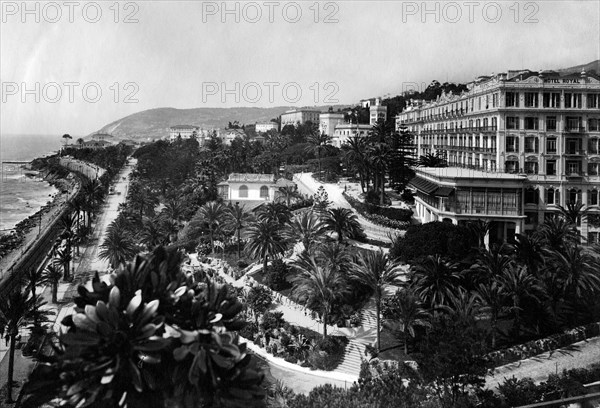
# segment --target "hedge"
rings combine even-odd
[[[402,209],[390,207],[384,207],[362,202],[344,192],[343,195],[353,208],[366,219],[378,225],[389,228],[405,230],[411,225],[410,221],[414,212],[409,209]]]
[[[542,353],[558,349],[586,339],[600,335],[600,322],[597,322],[577,327],[568,331],[552,335],[548,337],[531,341],[505,349],[488,353],[485,358],[495,367],[501,366],[507,364],[534,356]]]

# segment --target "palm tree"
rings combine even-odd
[[[33,319],[37,310],[37,304],[29,295],[28,291],[20,288],[17,290],[13,290],[4,297],[0,299],[0,334],[10,340],[9,357],[7,383],[7,403],[13,403],[12,394],[14,367],[14,359],[16,340],[20,330],[30,323]]]
[[[208,230],[211,247],[211,252],[214,253],[214,234],[218,229],[221,223],[223,223],[226,209],[222,203],[214,201],[212,201],[205,204],[200,208],[198,212],[198,216],[202,221]]]
[[[421,167],[446,167],[446,161],[442,155],[438,152],[435,154],[431,153],[427,153],[426,155],[419,157],[418,166]]]
[[[70,263],[72,259],[72,255],[70,251],[63,247],[56,250],[56,258],[52,261],[54,262],[62,267],[63,273],[63,279],[68,282],[71,278],[70,273]]]
[[[38,298],[36,290],[39,285],[43,283],[42,275],[42,271],[36,268],[31,268],[26,271],[23,277],[24,283],[26,287],[30,292],[34,303],[37,303]],[[38,328],[38,318],[37,314],[33,316],[33,325]]]
[[[470,325],[474,324],[476,315],[482,310],[480,298],[476,293],[471,293],[463,288],[459,287],[456,292],[450,295],[450,303],[449,310],[452,317],[457,321],[462,323],[466,323]]]
[[[392,151],[387,143],[376,143],[369,148],[367,154],[375,175],[374,180],[374,189],[380,188],[380,205],[385,205],[385,176],[392,155]]]
[[[344,157],[346,162],[346,166],[350,169],[354,169],[359,175],[362,192],[365,193],[365,187],[368,191],[370,182],[370,168],[368,164],[368,158],[366,154],[367,146],[367,142],[365,138],[356,136],[348,139],[348,141],[343,145]]]
[[[511,304],[510,308],[514,314],[514,322],[513,329],[515,334],[518,338],[520,331],[520,313],[522,309],[521,304],[527,299],[539,300],[537,295],[542,292],[542,288],[538,284],[534,276],[528,273],[527,269],[522,266],[512,266],[497,280],[501,286],[503,294]]]
[[[51,263],[43,270],[41,278],[41,282],[50,284],[52,289],[52,303],[56,304],[58,301],[57,297],[58,285],[62,276],[62,273],[60,269],[55,266],[57,265]]]
[[[579,242],[579,233],[574,229],[572,224],[563,217],[551,217],[544,222],[539,228],[538,232],[542,240],[544,245],[555,251],[562,251],[567,246],[571,244]]]
[[[336,301],[343,297],[346,287],[346,283],[342,275],[326,265],[322,265],[318,264],[314,256],[304,253],[291,265],[298,270],[299,274],[292,279],[293,289],[293,293],[298,300],[304,300],[306,304],[314,306],[321,315],[324,327],[323,332],[323,337],[327,338],[327,326],[333,305]]]
[[[321,179],[321,160],[322,154],[326,152],[331,149],[330,140],[331,142],[331,137],[324,133],[317,132],[312,134],[307,137],[307,145],[305,151],[308,153],[316,154],[318,161],[318,167],[319,173],[318,179]]]
[[[491,343],[492,349],[495,349],[496,345],[497,322],[500,314],[504,308],[505,300],[504,290],[500,284],[496,281],[492,281],[487,284],[480,284],[477,290],[477,294],[482,302],[489,311],[491,320],[491,336],[492,334]]]
[[[100,246],[99,258],[102,259],[108,260],[112,268],[115,269],[119,267],[119,265],[124,264],[136,254],[135,244],[129,234],[122,229],[116,228],[111,224],[108,229],[107,234],[103,242]]]
[[[539,267],[544,264],[545,260],[543,249],[543,241],[540,235],[537,232],[531,235],[515,234],[515,241],[511,244],[513,248],[515,260],[520,263],[526,265],[529,272],[535,276],[538,276]]]
[[[475,221],[471,221],[466,225],[469,229],[477,239],[479,248],[485,248],[485,236],[488,235],[491,227],[491,223],[486,221],[480,220]]]
[[[319,243],[324,238],[326,231],[324,223],[311,211],[307,211],[293,218],[286,226],[284,230],[284,234],[286,238],[294,242],[302,242],[305,251],[310,251],[311,247]]]
[[[500,245],[492,244],[489,249],[480,249],[475,262],[471,267],[470,270],[475,272],[473,279],[476,283],[486,283],[498,277],[503,275],[504,271],[509,268],[514,261],[508,254],[511,248],[511,247],[506,244]]]
[[[296,186],[284,186],[278,188],[279,195],[277,199],[279,201],[285,201],[286,205],[290,208],[291,199],[300,197],[300,193],[298,191]]]
[[[404,353],[408,355],[408,342],[409,336],[415,338],[415,329],[418,327],[430,328],[432,316],[427,310],[422,307],[422,303],[417,295],[409,288],[405,288],[397,291],[395,295],[386,302],[386,325],[395,331],[399,331],[404,339]]]
[[[241,232],[253,218],[251,214],[245,210],[245,205],[240,207],[238,203],[234,206],[228,206],[226,214],[227,219],[226,221],[227,225],[235,231],[237,235],[237,252],[238,260],[241,256]]]
[[[292,215],[290,210],[285,204],[281,203],[273,202],[269,202],[271,203],[264,204],[259,207],[256,212],[258,220],[264,220],[277,223],[283,225],[289,222]]]
[[[404,272],[399,263],[389,259],[388,255],[380,250],[376,252],[370,251],[362,252],[353,267],[350,273],[352,279],[365,286],[371,290],[375,298],[377,331],[377,351],[380,347],[381,303],[385,295],[385,290],[390,286],[398,286],[404,283],[402,279]]]
[[[165,231],[161,227],[161,219],[157,216],[152,219],[144,216],[142,219],[142,230],[140,235],[141,241],[150,251],[157,246],[165,244],[168,240],[168,237],[165,237]]]
[[[78,138],[77,140],[77,144],[78,144],[80,148],[82,148],[84,143],[84,139],[82,138]]]
[[[339,207],[337,208],[330,209],[325,212],[323,222],[327,230],[337,233],[338,242],[343,243],[345,237],[352,238],[362,233],[363,231],[357,216],[349,209]]]
[[[176,225],[178,230],[181,226],[181,222],[184,216],[186,205],[185,201],[180,197],[179,198],[173,199],[168,200],[165,205],[161,212],[161,217],[166,220],[172,221],[174,225]]]
[[[569,202],[566,207],[558,206],[560,213],[565,219],[570,224],[575,228],[579,225],[581,221],[586,219],[588,214],[588,208],[580,201],[574,202]]]
[[[550,252],[548,262],[548,272],[556,276],[560,280],[564,293],[564,299],[583,300],[600,292],[600,273],[597,268],[596,259],[591,253],[586,251],[580,245],[573,245],[567,246],[563,252]]]
[[[248,241],[244,250],[253,258],[258,258],[263,260],[263,271],[267,272],[268,257],[274,257],[284,252],[286,248],[286,244],[283,236],[281,232],[281,227],[279,224],[265,220],[258,220],[248,226],[245,232],[245,236]]]
[[[82,189],[82,197],[85,197],[86,200],[84,204],[88,214],[88,228],[91,227],[91,215],[96,211],[97,207],[102,201],[104,197],[105,192],[103,187],[99,180],[89,180],[83,184]]]
[[[429,307],[434,308],[441,306],[448,306],[451,295],[458,289],[461,280],[457,265],[459,264],[444,260],[439,254],[434,256],[430,255],[421,263],[417,264],[412,267],[411,280],[411,286],[414,290]]]
[[[353,257],[351,252],[352,247],[336,242],[327,242],[323,245],[320,245],[315,255],[316,259],[323,264],[328,264],[328,267],[340,273],[345,278],[349,277],[349,273],[353,266]]]

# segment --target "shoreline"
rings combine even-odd
[[[34,169],[40,173],[40,179],[48,183],[57,190],[51,202],[44,205],[36,212],[20,221],[12,229],[3,231],[0,235],[3,244],[0,248],[0,281],[4,280],[5,276],[20,260],[25,252],[38,238],[45,228],[56,217],[63,211],[72,193],[76,190],[79,183],[76,177],[69,172],[66,178],[60,178],[54,175],[50,175],[42,176],[45,168]]]

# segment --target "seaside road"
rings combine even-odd
[[[60,282],[58,289],[58,304],[51,304],[51,290],[50,286],[39,287],[38,292],[47,302],[46,308],[55,312],[55,316],[50,316],[50,320],[53,325],[53,329],[58,333],[62,327],[60,323],[65,316],[73,313],[74,307],[72,300],[77,292],[77,287],[82,284],[87,284],[93,275],[93,271],[97,270],[103,272],[107,271],[109,265],[106,261],[98,259],[98,247],[105,234],[108,227],[118,214],[118,206],[125,201],[129,185],[129,175],[135,165],[136,161],[130,158],[129,164],[121,172],[115,185],[115,191],[122,194],[109,195],[107,200],[95,223],[93,237],[86,248],[82,248],[81,256],[75,258],[73,269],[75,273],[73,282]],[[33,359],[23,357],[20,350],[15,351],[15,374],[14,379],[18,384],[13,391],[13,396],[17,394],[27,378],[33,366]],[[4,341],[0,341],[0,373],[5,372],[8,364],[8,347]],[[29,335],[29,330],[23,329],[20,333],[24,341]],[[0,401],[0,407],[3,406]]]

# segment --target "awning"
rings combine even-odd
[[[454,191],[454,188],[450,187],[440,187],[434,192],[434,196],[441,197],[447,197],[451,195]]]
[[[437,189],[438,189],[438,185],[423,178],[419,176],[415,176],[409,183],[410,184],[417,189],[427,194],[431,194],[432,193]]]

